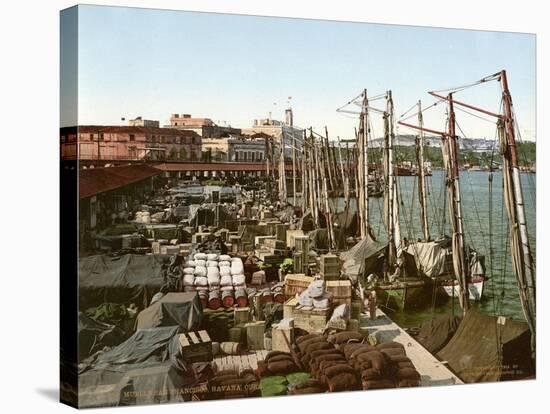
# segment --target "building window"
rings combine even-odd
[[[104,133],[100,133],[99,136],[99,140],[103,141],[104,139]]]
[[[134,134],[130,134],[129,137],[129,141],[135,141],[135,136]]]
[[[178,123],[176,122],[173,124],[176,126],[178,126]]]
[[[89,138],[92,142],[94,139],[94,134],[92,133],[90,135],[89,133]]]

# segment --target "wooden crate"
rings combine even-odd
[[[297,237],[304,236],[304,234],[303,230],[287,230],[286,235],[286,243],[287,247],[294,248],[295,246],[295,238]]]
[[[326,281],[325,287],[327,291],[332,294],[332,301],[334,305],[345,304],[351,307],[352,299],[352,288],[350,280],[338,280],[334,281]]]
[[[338,256],[331,254],[320,255],[319,270],[322,278],[326,280],[334,280],[339,278],[341,268],[342,264]]]
[[[283,308],[283,318],[286,319],[293,319],[294,315],[294,309],[298,303],[297,298],[294,297],[289,299],[284,303]]]
[[[323,309],[316,309],[312,307],[304,307],[298,304],[297,298],[290,298],[283,306],[283,319],[294,319],[294,328],[298,328],[306,330],[308,332],[322,332],[324,329],[331,313],[331,308]]]
[[[281,327],[277,325],[272,328],[272,345],[271,347],[273,351],[291,352],[291,346],[294,342],[294,327]]]
[[[243,325],[249,322],[250,320],[250,308],[248,307],[235,307],[234,310],[234,324],[237,325]]]
[[[181,348],[182,354],[186,361],[193,362],[209,362],[213,360],[212,345],[211,340],[206,330],[195,332],[188,332],[179,335],[179,343]]]
[[[306,307],[298,305],[293,308],[294,327],[302,329],[310,333],[317,332],[319,333],[324,331],[331,314],[332,308],[319,309],[312,307]]]
[[[285,276],[284,287],[284,294],[287,299],[293,297],[297,294],[299,294],[306,290],[311,283],[314,279],[313,277],[302,274],[288,274]]]
[[[250,322],[245,325],[246,329],[247,346],[249,350],[260,350],[264,349],[264,341],[265,325],[265,321],[258,321],[256,322]]]

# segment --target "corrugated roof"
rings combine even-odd
[[[158,169],[148,165],[129,165],[127,166],[107,167],[83,169],[79,171],[79,198],[82,199],[129,185],[159,174],[160,172]]]

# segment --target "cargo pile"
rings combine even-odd
[[[333,343],[329,342],[325,336],[320,334],[307,334],[296,339],[296,344],[300,357],[301,363],[310,371],[313,378],[315,379],[330,392],[347,391],[360,389],[360,382],[357,373],[346,359],[343,352],[335,347]]]
[[[191,292],[196,291],[200,296],[203,308],[208,308],[216,310],[222,306],[226,308],[234,306],[247,306],[246,282],[244,272],[244,266],[241,258],[233,257],[216,253],[195,253],[185,262],[183,270],[183,288],[185,292]]]
[[[416,370],[410,359],[406,355],[403,345],[395,342],[391,342],[375,345],[357,343],[346,343],[341,346],[348,362],[353,366],[360,375],[363,390],[376,389],[418,386],[420,382],[420,375]]]

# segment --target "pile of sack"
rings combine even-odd
[[[320,334],[313,333],[302,336],[296,339],[296,346],[300,356],[300,360],[304,367],[310,371],[312,378],[316,379],[320,385],[331,392],[348,391],[360,389],[361,384],[356,371],[350,364],[341,350],[336,348],[334,344],[328,341],[326,337]]]
[[[183,269],[183,288],[185,292],[190,292],[197,291],[204,306],[209,303],[224,304],[224,306],[232,306],[234,302],[235,291],[244,291],[246,287],[243,262],[241,258],[232,258],[228,255],[220,255],[217,253],[194,253],[185,263]],[[219,299],[217,301],[209,300],[213,298]]]
[[[299,368],[291,354],[287,352],[279,351],[269,351],[264,360],[258,361],[258,375],[261,377],[276,375],[286,375],[290,373],[299,371]]]
[[[252,369],[246,369],[240,372],[236,370],[222,370],[217,372],[208,382],[208,399],[219,399],[236,398],[255,397],[259,396],[259,381]]]
[[[362,387],[364,390],[373,389],[418,386],[420,382],[420,375],[416,370],[410,359],[406,355],[403,345],[395,342],[390,342],[381,344],[374,346],[365,343],[349,342],[339,346],[343,351],[347,361],[352,365],[359,374],[361,379]]]
[[[332,302],[332,296],[329,292],[325,290],[325,284],[324,280],[318,279],[311,282],[307,289],[302,292],[298,297],[298,303],[303,306],[319,308],[320,309],[325,309],[330,307]]]

